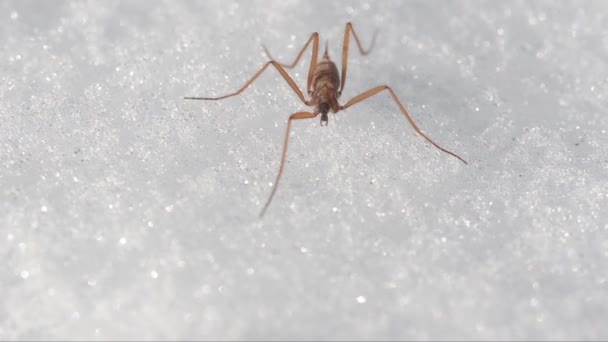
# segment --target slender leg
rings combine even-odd
[[[295,120],[308,119],[315,118],[320,113],[300,112],[296,112],[290,116],[288,122],[285,134],[285,136],[279,169],[279,170],[270,195],[260,214],[260,218],[264,215],[274,196],[278,186],[283,170],[287,152],[292,121]]]
[[[312,80],[317,62],[318,54],[319,36],[317,32],[314,32],[311,36],[307,42],[300,51],[292,64],[286,64],[277,62],[283,67],[287,69],[291,69],[295,67],[299,61],[305,51],[312,41],[313,46],[312,53],[312,57],[309,69],[308,77],[307,82],[307,90],[310,95],[311,91],[312,91],[311,86]],[[265,46],[263,45],[264,50],[269,59],[274,60],[269,52]]]
[[[287,69],[291,69],[295,67],[299,61],[305,51],[310,44],[314,40],[318,45],[318,38],[319,36],[317,32],[314,32],[309,39],[299,52],[296,58],[293,63],[289,64],[279,62],[279,64],[283,67]],[[272,60],[277,61],[271,55],[266,47],[267,46],[262,45],[263,48],[265,53],[270,60]],[[313,47],[314,49],[314,44]]]
[[[414,129],[420,135],[434,146],[440,150],[458,159],[464,163],[467,164],[465,160],[456,154],[440,146],[432,140],[419,129],[411,117],[394,92],[389,86],[383,85],[384,86],[379,86],[369,90],[353,98],[340,108],[342,110],[352,106],[380,92],[384,90],[389,90],[390,94],[399,107],[402,112],[410,124]]]
[[[279,63],[274,61],[269,61],[248,81],[237,91],[233,93],[226,95],[214,98],[210,97],[185,97],[185,99],[190,100],[218,100],[238,95],[251,85],[268,67],[270,65],[274,66],[285,80],[298,96],[305,105],[310,103],[305,99],[303,94],[295,82],[291,77]]]
[[[374,47],[377,34],[377,31],[375,32],[371,42],[370,47],[366,50],[363,49],[360,41],[350,22],[346,24],[344,37],[342,57],[342,64],[341,83],[340,88],[338,94],[341,95],[343,89],[345,84],[347,69],[347,64],[349,47],[350,33],[352,32],[360,52],[364,56],[368,54]]]

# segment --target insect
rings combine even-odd
[[[297,55],[292,64],[281,63],[273,59],[267,49],[262,47],[270,60],[260,69],[237,91],[220,97],[185,97],[186,100],[220,100],[241,94],[247,88],[270,66],[275,68],[305,105],[313,107],[312,111],[304,111],[291,114],[287,122],[278,173],[270,194],[259,216],[263,216],[271,203],[276,192],[282,175],[286,158],[292,122],[296,120],[311,119],[320,115],[320,125],[328,126],[328,112],[336,113],[346,109],[383,91],[388,91],[409,123],[416,132],[436,148],[454,157],[467,164],[465,160],[456,154],[442,147],[436,143],[420,130],[390,86],[383,85],[372,88],[354,97],[341,106],[338,101],[344,88],[346,80],[350,38],[352,33],[361,55],[366,56],[372,49],[375,42],[375,35],[368,49],[364,49],[350,21],[345,27],[342,54],[342,69],[340,75],[335,64],[329,57],[326,43],[325,52],[318,62],[319,42],[319,36],[317,32],[313,33]],[[312,55],[308,73],[306,89],[310,98],[307,100],[298,86],[285,69],[291,69],[296,66],[306,50],[312,43]]]

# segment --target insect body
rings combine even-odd
[[[315,73],[312,81],[313,89],[310,95],[312,100],[311,105],[315,107],[315,112],[321,113],[321,124],[328,125],[328,117],[327,115],[330,109],[333,113],[337,113],[340,109],[340,106],[338,102],[340,81],[339,73],[335,64],[330,59],[327,53],[327,47],[321,61],[315,66]]]
[[[280,74],[304,104],[313,108],[313,112],[295,112],[288,119],[278,173],[270,195],[259,216],[264,215],[276,192],[284,167],[288,147],[291,125],[294,120],[311,119],[321,115],[320,121],[322,125],[328,126],[328,112],[337,113],[385,90],[389,93],[414,130],[426,140],[441,151],[454,157],[466,164],[465,160],[456,154],[442,147],[436,143],[420,130],[394,92],[389,86],[383,85],[372,88],[354,97],[341,106],[338,101],[344,88],[346,78],[350,36],[351,32],[362,55],[367,55],[372,48],[375,41],[375,35],[369,48],[364,51],[351,23],[346,23],[342,54],[342,69],[340,75],[336,66],[331,60],[327,52],[327,45],[320,61],[318,63],[319,37],[318,33],[313,33],[292,64],[286,64],[280,63],[273,59],[265,47],[264,49],[270,60],[256,73],[236,92],[215,98],[207,97],[186,97],[187,100],[218,100],[238,95],[250,86],[269,66],[273,66]],[[306,50],[312,43],[312,56],[307,79],[307,90],[310,100],[306,99],[298,86],[285,69],[291,69],[295,67]]]

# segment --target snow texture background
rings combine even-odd
[[[261,1],[11,1],[0,2],[0,256],[0,339],[212,339],[608,339],[608,69],[608,3],[604,1],[371,1],[367,2]],[[274,69],[269,71],[241,96],[218,102],[186,102],[182,96],[220,95],[237,89],[266,61],[260,45],[265,43],[278,60],[292,59],[314,30],[330,41],[330,55],[339,63],[344,24],[351,19],[365,45],[379,28],[376,50],[362,58],[352,46],[344,100],[376,85],[391,84],[423,131],[470,162],[468,166],[434,148],[414,133],[386,92],[330,118],[329,127],[319,127],[318,119],[295,123],[284,179],[264,219],[257,217],[275,178],[287,116],[305,108]],[[291,74],[304,88],[309,53]]]

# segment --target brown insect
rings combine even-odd
[[[338,101],[344,88],[346,78],[350,36],[352,34],[362,55],[367,55],[373,47],[375,40],[375,36],[367,50],[363,49],[351,23],[346,23],[342,54],[342,67],[341,78],[336,66],[330,59],[326,48],[321,60],[317,63],[319,46],[319,36],[317,32],[313,33],[307,42],[298,54],[294,62],[290,64],[279,63],[272,58],[267,49],[263,47],[270,60],[256,73],[236,92],[215,98],[207,97],[186,97],[187,100],[218,100],[238,95],[251,85],[270,65],[274,66],[305,105],[314,107],[313,112],[295,112],[288,119],[280,163],[279,170],[270,195],[259,216],[263,216],[270,204],[276,192],[284,167],[287,151],[292,120],[311,119],[321,115],[320,121],[321,125],[328,124],[328,111],[335,113],[348,108],[384,90],[388,91],[414,130],[435,147],[467,164],[465,160],[456,154],[440,146],[432,140],[419,129],[392,89],[388,85],[377,86],[354,97],[341,106]],[[312,41],[312,56],[307,79],[307,89],[310,100],[306,99],[298,86],[285,69],[291,69],[295,67]]]

